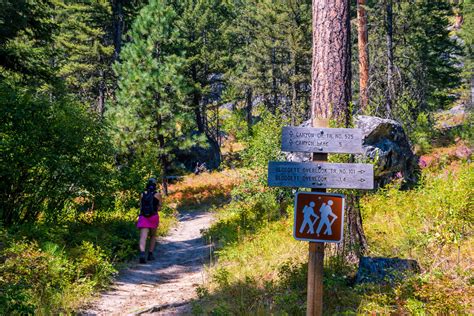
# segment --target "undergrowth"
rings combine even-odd
[[[14,226],[8,229],[0,228],[0,315],[21,314],[49,315],[73,313],[90,299],[93,293],[108,286],[119,268],[128,260],[136,256],[139,235],[135,225],[139,209],[134,208],[126,209],[118,203],[114,211],[97,210],[78,213],[69,210],[63,220],[55,224],[41,222]],[[175,221],[174,210],[165,205],[161,213],[159,234],[164,235]]]
[[[333,246],[326,246],[326,256],[324,276],[324,313],[328,315],[343,314],[471,314],[474,294],[473,252],[474,238],[472,233],[473,211],[474,165],[467,163],[456,163],[449,169],[425,169],[420,186],[411,190],[399,191],[399,184],[394,184],[376,193],[366,195],[362,200],[364,225],[370,248],[369,256],[378,256],[411,258],[418,261],[422,269],[421,273],[396,284],[386,285],[369,283],[355,284],[355,274],[357,267],[342,260]],[[233,192],[234,201],[220,209],[218,220],[207,233],[207,238],[216,244],[217,264],[209,267],[210,280],[198,289],[199,298],[194,305],[194,314],[217,315],[304,315],[306,307],[307,243],[295,241],[292,236],[292,205],[284,203],[285,198],[278,200],[278,194],[256,182],[247,181]],[[252,192],[254,199],[247,199],[240,192]]]
[[[210,206],[221,205],[227,202],[230,197],[229,193],[234,186],[238,185],[241,181],[241,177],[238,171],[234,170],[226,170],[222,172],[207,172],[196,175],[189,175],[183,180],[172,186],[171,185],[169,196],[166,198],[170,205],[179,209],[196,210],[197,206],[200,209],[208,209]]]

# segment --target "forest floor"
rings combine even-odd
[[[121,272],[111,288],[86,310],[80,314],[84,315],[164,315],[185,314],[190,312],[190,302],[196,295],[195,287],[204,282],[204,264],[209,260],[209,245],[206,245],[201,237],[201,230],[210,226],[212,219],[212,212],[181,212],[177,227],[173,228],[168,236],[159,239],[155,251],[156,260],[147,262],[147,264],[134,264]]]
[[[238,181],[238,173],[234,171],[223,171],[225,172],[205,173],[197,176],[193,175],[185,177],[183,181],[170,186],[170,193],[165,201],[169,206],[179,210],[178,224],[170,230],[168,236],[159,238],[154,252],[156,259],[145,264],[132,263],[129,267],[121,271],[111,287],[78,314],[83,315],[182,315],[191,313],[191,302],[196,296],[196,288],[205,282],[205,266],[210,257],[210,244],[205,242],[202,237],[202,230],[209,228],[213,220],[212,208],[227,202],[230,190]]]

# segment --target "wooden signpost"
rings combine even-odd
[[[268,185],[282,187],[301,187],[312,188],[312,192],[297,192],[295,199],[294,237],[298,240],[309,241],[307,309],[307,315],[322,315],[322,307],[324,246],[325,242],[341,243],[343,236],[344,202],[344,195],[322,193],[328,188],[357,189],[374,189],[374,179],[373,165],[367,164],[327,163],[327,153],[362,153],[362,131],[358,129],[328,128],[328,120],[313,120],[313,128],[289,127],[284,127],[282,133],[282,151],[313,152],[313,162],[269,162],[268,169]]]
[[[298,127],[283,127],[282,132],[282,151],[293,152],[308,152],[337,153],[362,153],[362,132],[360,129],[338,128],[320,128]]]
[[[318,188],[362,189],[373,189],[373,165],[357,163],[350,164],[344,163],[333,163],[319,162],[315,163],[309,162],[270,162],[268,166],[268,185],[278,187],[295,187]]]

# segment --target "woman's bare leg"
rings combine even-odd
[[[139,246],[140,252],[145,252],[146,242],[148,234],[149,229],[147,228],[140,228],[140,235]]]
[[[149,252],[153,252],[155,247],[156,241],[156,235],[157,229],[150,229],[150,239],[149,248]]]

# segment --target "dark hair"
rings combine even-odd
[[[155,191],[157,187],[157,182],[155,178],[150,178],[147,182],[146,186],[146,190],[153,191]]]

